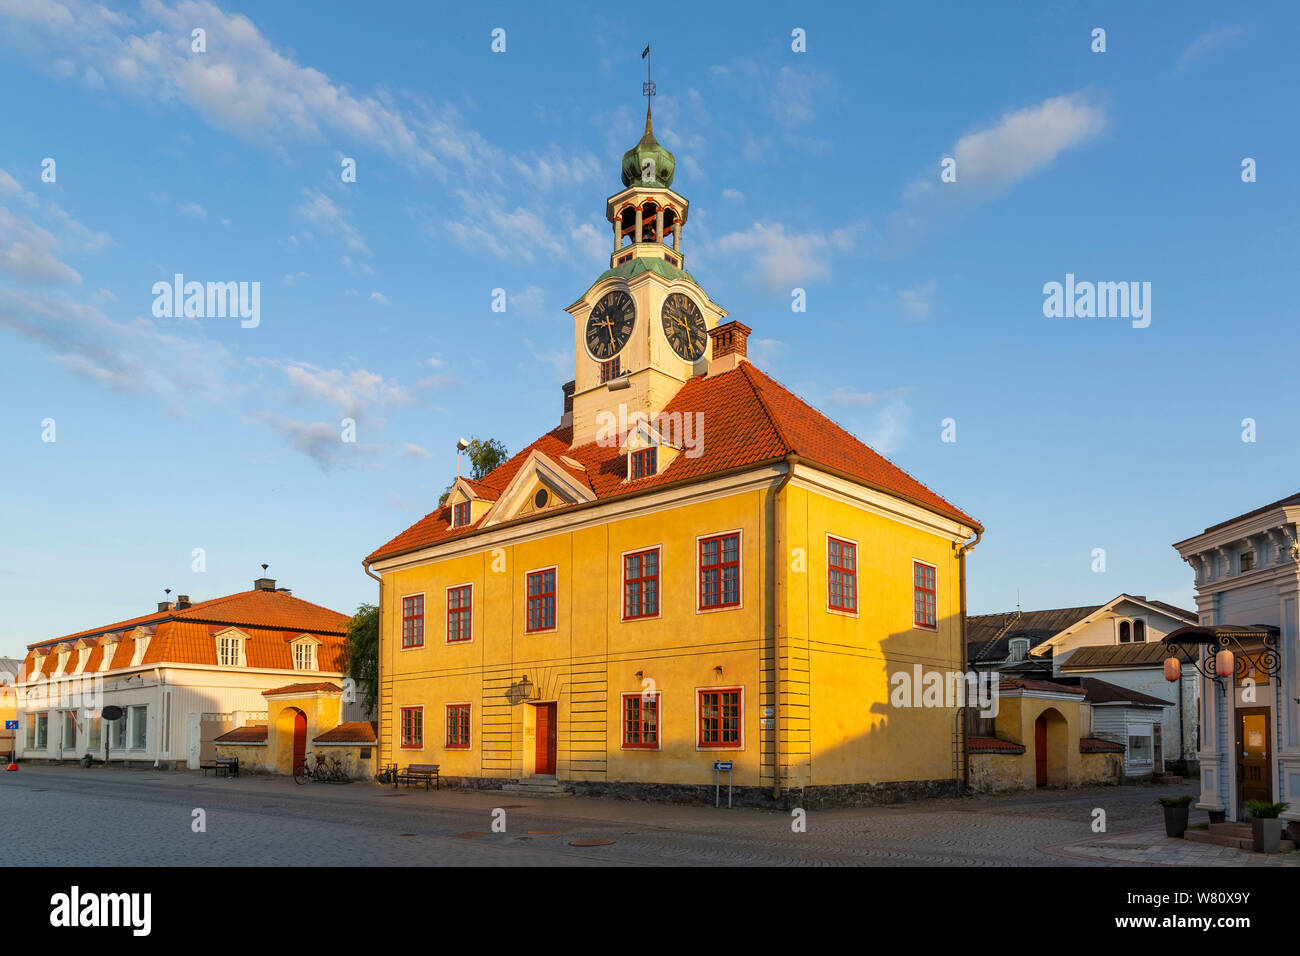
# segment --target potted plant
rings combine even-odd
[[[1182,838],[1187,828],[1191,804],[1194,798],[1191,794],[1179,797],[1161,797],[1156,800],[1163,808],[1166,836],[1173,838]]]
[[[1274,803],[1259,801],[1249,801],[1247,805],[1252,817],[1251,822],[1254,850],[1263,853],[1278,852],[1283,823],[1279,815],[1289,807],[1288,802]]]
[[[87,751],[80,759],[80,764],[83,769],[91,767],[93,759],[91,754]]]

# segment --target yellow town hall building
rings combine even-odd
[[[978,522],[864,445],[747,361],[747,326],[731,320],[686,271],[681,239],[690,203],[672,189],[674,157],[655,140],[648,109],[644,137],[622,160],[623,189],[605,202],[613,243],[610,266],[573,304],[575,368],[558,425],[480,480],[458,479],[446,503],[368,556],[365,567],[381,580],[379,763],[440,764],[442,777],[472,786],[498,787],[513,782],[592,793],[712,795],[715,761],[731,761],[740,799],[869,800],[922,792],[954,792],[962,771],[961,721],[955,706],[894,706],[891,676],[963,670],[964,557],[982,531]]]

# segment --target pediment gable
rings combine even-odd
[[[483,526],[487,527],[520,516],[553,507],[596,500],[596,496],[585,479],[580,479],[557,460],[539,450],[533,450],[484,519]],[[538,493],[542,491],[546,492],[544,500]]]

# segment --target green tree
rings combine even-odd
[[[349,623],[346,635],[346,672],[360,690],[363,709],[368,713],[374,713],[377,704],[379,667],[379,608],[373,604],[362,603]]]
[[[473,437],[466,452],[471,462],[471,473],[469,477],[475,480],[481,479],[507,460],[509,453],[503,443],[495,439],[482,440]],[[441,507],[448,498],[455,483],[447,487],[439,499],[438,503]]]

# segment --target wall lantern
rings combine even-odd
[[[638,670],[635,674],[636,679],[640,681],[644,679],[643,671]]]
[[[1233,652],[1226,650],[1220,650],[1215,657],[1215,671],[1218,677],[1223,678],[1230,678],[1234,676],[1235,672],[1235,660]]]
[[[1164,660],[1163,670],[1165,679],[1169,682],[1177,682],[1181,676],[1181,663],[1179,658],[1170,656]]]
[[[719,665],[714,667],[715,676],[721,677],[723,673],[723,668]]]
[[[518,687],[522,699],[526,700],[532,697],[534,686],[529,680],[525,674],[519,682]]]

